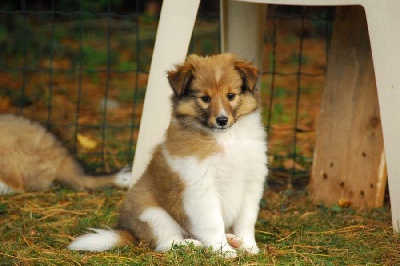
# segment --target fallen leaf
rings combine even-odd
[[[8,108],[10,108],[10,98],[8,97],[4,98],[0,98],[0,111],[4,112],[7,111]]]
[[[338,202],[339,206],[343,208],[344,207],[350,207],[352,204],[353,203],[349,200],[344,198],[340,198]]]
[[[286,160],[285,160],[283,164],[286,169],[290,169],[294,167],[297,170],[305,170],[305,168],[299,164],[293,161],[295,160],[291,159],[288,159]]]
[[[97,141],[94,140],[89,137],[83,135],[78,133],[77,135],[77,139],[79,143],[83,148],[88,149],[94,149],[96,148],[98,144]]]

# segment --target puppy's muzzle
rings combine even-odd
[[[217,125],[221,126],[222,127],[226,126],[228,123],[228,117],[224,116],[220,116],[216,118],[216,121]]]

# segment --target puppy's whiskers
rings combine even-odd
[[[234,142],[235,141],[236,141],[235,137],[231,134],[230,128],[226,130],[228,131],[227,132]]]

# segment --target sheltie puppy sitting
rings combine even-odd
[[[23,193],[48,189],[58,183],[63,185],[67,185],[77,190],[92,190],[108,186],[129,187],[131,183],[131,173],[128,169],[124,169],[117,173],[94,177],[84,173],[83,169],[54,136],[38,123],[34,122],[23,117],[12,114],[0,114],[0,195],[4,194]]]
[[[73,250],[101,251],[139,241],[145,242],[157,251],[167,251],[174,245],[183,245],[206,246],[228,257],[236,256],[235,246],[250,253],[258,253],[254,229],[259,209],[259,202],[263,194],[264,182],[267,174],[266,137],[261,121],[259,95],[256,85],[259,71],[250,63],[242,60],[231,54],[221,54],[207,57],[192,55],[188,56],[185,62],[168,72],[168,79],[174,93],[172,97],[172,119],[165,135],[165,140],[155,148],[152,158],[145,172],[129,191],[121,210],[116,230],[92,229],[93,232],[76,238],[68,247]],[[230,229],[239,241],[235,243],[225,235]]]

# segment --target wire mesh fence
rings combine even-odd
[[[270,167],[271,174],[269,183],[276,185],[303,188],[307,183],[312,163],[316,124],[318,117],[328,54],[332,24],[334,15],[334,8],[328,7],[310,7],[269,5],[265,38],[263,77],[261,87],[263,93],[264,107],[264,119],[269,138]]]
[[[35,2],[23,0],[19,2],[5,1],[0,5],[0,112],[19,114],[46,125],[51,132],[58,136],[76,157],[87,165],[89,172],[113,171],[133,161],[142,107],[158,21],[158,13],[149,15],[143,7],[145,1],[100,1],[95,4],[90,1],[43,1]],[[264,109],[264,121],[269,135],[271,182],[277,185],[302,185],[307,179],[311,163],[320,98],[323,84],[333,12],[331,8],[313,8],[269,5],[266,23],[261,87]],[[189,51],[204,55],[219,53],[219,11],[217,7],[204,6],[198,16]]]

